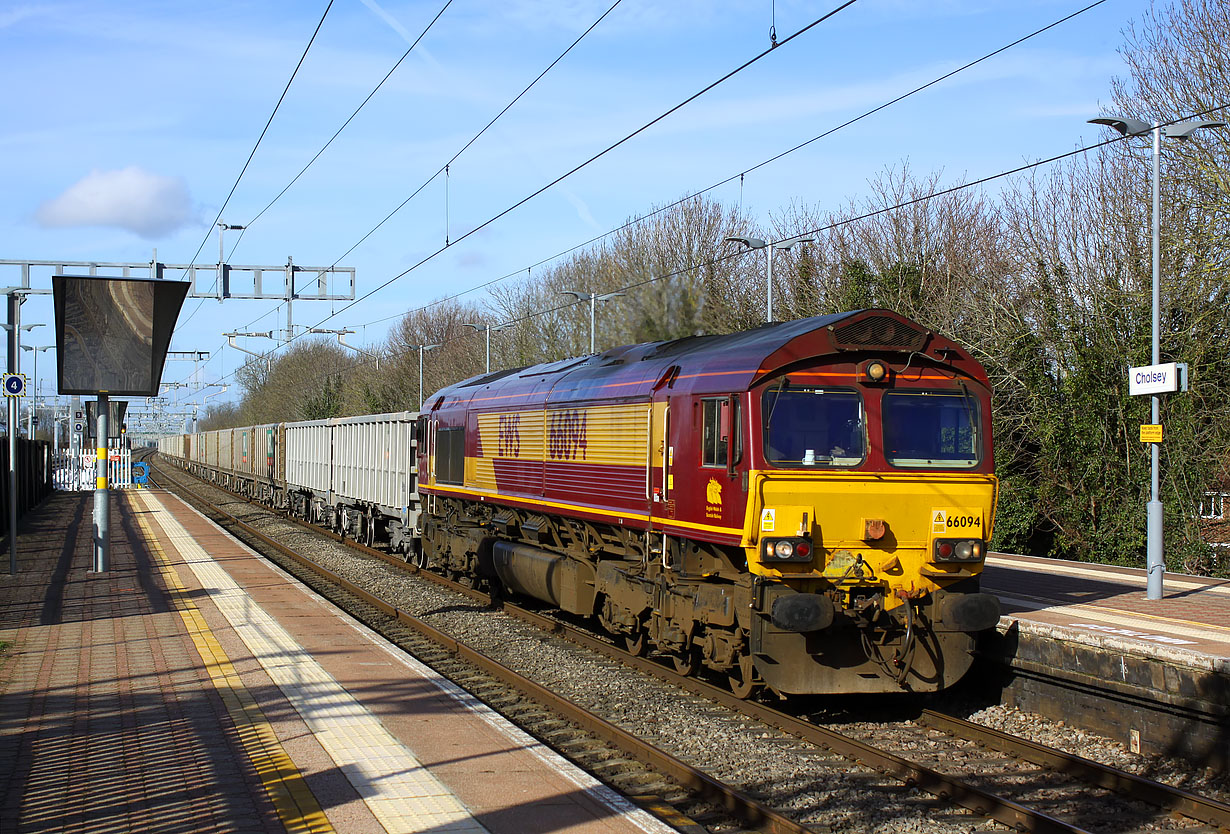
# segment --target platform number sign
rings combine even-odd
[[[25,395],[26,387],[26,378],[24,374],[4,373],[2,382],[5,396],[14,397],[21,397]]]

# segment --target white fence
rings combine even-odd
[[[91,491],[95,489],[96,477],[96,454],[93,450],[74,453],[67,450],[56,453],[54,460],[54,484],[57,489],[72,491],[87,490]],[[108,487],[121,489],[134,487],[131,454],[131,449],[109,449]]]
[[[1218,520],[1226,518],[1225,507],[1226,499],[1230,494],[1223,492],[1206,492],[1203,497],[1200,504],[1199,511],[1201,518],[1213,520]]]

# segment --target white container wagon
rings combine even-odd
[[[387,539],[393,549],[413,556],[420,533],[419,504],[416,482],[416,412],[391,413],[285,424],[285,478],[290,512],[315,523],[327,525],[339,533],[370,544],[381,538]]]
[[[332,435],[332,502],[337,532],[371,544],[378,537],[388,539],[393,549],[409,553],[410,539],[418,539],[418,496],[416,486],[416,412],[395,412],[330,420]]]
[[[328,511],[332,506],[332,440],[331,419],[285,423],[285,475],[288,504],[293,514],[315,523],[324,523]]]

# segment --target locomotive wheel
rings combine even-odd
[[[629,654],[640,658],[646,654],[648,647],[648,643],[646,631],[642,627],[637,627],[633,633],[624,635],[623,639],[625,647]]]
[[[755,669],[750,655],[742,654],[739,659],[737,666],[728,676],[728,684],[735,697],[745,700],[750,698],[759,688],[759,683],[755,678]]]
[[[701,664],[700,652],[694,648],[689,648],[680,653],[672,653],[671,658],[673,667],[677,674],[690,677],[695,675],[699,669]]]

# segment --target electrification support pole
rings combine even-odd
[[[765,246],[767,254],[767,300],[766,323],[773,323],[773,264],[774,256],[773,254],[775,246],[772,244]]]
[[[419,352],[418,383],[418,409],[422,412],[423,404],[423,384],[424,362],[424,353],[440,346],[439,344],[434,344],[430,345],[418,344]]]
[[[590,349],[589,353],[592,355],[596,352],[595,347],[596,309],[597,293],[591,292],[590,297],[591,316],[590,317]]]
[[[1162,598],[1165,567],[1164,555],[1163,508],[1159,493],[1159,443],[1151,443],[1151,497],[1147,510],[1147,599],[1158,600]],[[1161,126],[1156,121],[1153,126],[1152,209],[1152,365],[1160,364],[1160,154]],[[1160,424],[1160,397],[1155,393],[1151,398],[1151,421],[1154,426]]]
[[[8,439],[9,461],[8,486],[8,514],[9,560],[10,574],[15,576],[17,572],[17,530],[18,510],[17,442],[18,403],[16,397],[6,397],[8,408]],[[8,373],[19,373],[19,336],[21,295],[11,291],[8,295]]]

